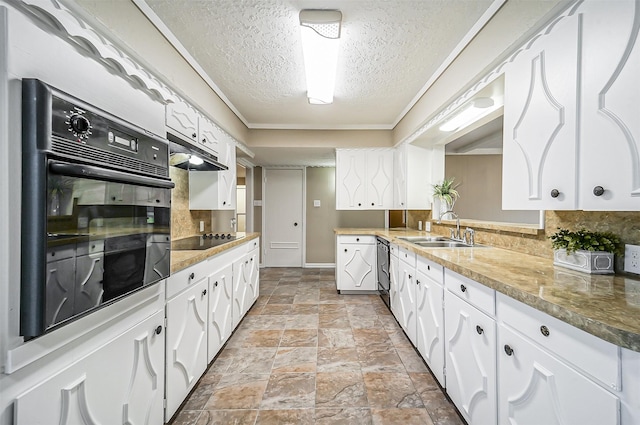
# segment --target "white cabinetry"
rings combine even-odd
[[[398,300],[398,314],[396,318],[413,345],[415,346],[417,337],[416,316],[416,254],[404,248],[400,248],[399,253]]]
[[[390,288],[389,292],[390,300],[390,307],[391,311],[396,318],[400,317],[400,311],[399,294],[398,292],[400,276],[399,251],[399,246],[395,244],[389,244],[390,258],[389,270],[390,278]]]
[[[443,284],[444,274],[443,267],[424,258],[418,256],[416,268],[416,321],[417,331],[416,346],[419,352],[441,385],[445,387],[444,366],[444,323]]]
[[[213,123],[203,116],[194,108],[190,105],[182,100],[176,102],[167,104],[166,109],[166,125],[170,130],[170,132],[179,136],[183,139],[218,156],[219,148],[219,141],[221,133]]]
[[[389,149],[336,149],[336,208],[341,210],[348,209],[390,209],[393,205],[393,150]]]
[[[422,148],[406,143],[393,150],[394,185],[393,192],[393,209],[431,209],[431,191],[425,189],[444,178],[444,146],[436,146],[429,148]]]
[[[613,2],[586,1],[556,20],[551,26],[532,39],[506,68],[505,83],[503,178],[503,209],[574,210],[637,210],[640,206],[640,122],[637,118],[637,106],[640,101],[640,56],[638,23],[640,6],[637,1],[626,0]]]
[[[168,421],[176,411],[186,396],[195,385],[207,366],[207,338],[208,280],[206,276],[188,286],[189,288],[174,298],[168,301],[166,307],[167,328],[166,343],[166,377],[167,381],[166,396],[166,411],[165,420]]]
[[[581,115],[579,160],[580,168],[580,209],[591,210],[607,210],[638,211],[640,207],[640,121],[638,117],[638,106],[640,102],[640,43],[638,25],[640,18],[640,2],[628,0],[611,2],[585,2],[580,9],[583,14],[582,47],[582,89],[580,97]],[[601,196],[595,196],[598,187],[605,189]]]
[[[337,248],[336,263],[336,283],[338,291],[373,291],[377,290],[376,266],[376,241],[375,236],[338,235],[336,244]]]
[[[499,328],[498,359],[499,394],[499,423],[504,424],[554,424],[569,423],[592,424],[619,424],[620,399],[611,390],[621,390],[620,361],[618,347],[501,294],[498,294],[498,316],[502,322]]]
[[[233,331],[232,314],[233,281],[232,274],[232,265],[228,264],[221,269],[216,271],[209,276],[208,336],[207,358],[209,363],[216,356]]]
[[[164,389],[164,336],[162,329],[164,314],[160,310],[103,346],[98,347],[87,356],[76,361],[66,368],[15,398],[14,419],[16,424],[112,424],[122,423],[133,424],[163,424],[162,410]]]
[[[192,210],[234,210],[236,205],[236,160],[235,145],[229,141],[221,140],[219,144],[219,161],[228,166],[228,170],[218,171],[189,171],[189,208]]]
[[[497,419],[496,366],[496,328],[495,319],[481,310],[486,311],[493,315],[495,304],[494,291],[466,278],[446,270],[445,275],[445,322],[446,378],[447,392],[468,424],[495,424]]]
[[[576,185],[577,172],[576,163],[577,101],[579,57],[578,35],[579,31],[579,17],[575,15],[560,20],[551,31],[527,45],[505,71],[505,94],[503,150],[503,209],[575,209],[577,204]]]

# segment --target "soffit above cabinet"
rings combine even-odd
[[[224,0],[203,1],[181,0],[133,0],[158,28],[163,28],[183,55],[190,56],[206,75],[220,96],[250,128],[349,128],[392,129],[448,62],[459,52],[503,2],[490,0],[467,1],[459,0],[399,1],[390,3],[384,0],[342,2],[337,0],[294,0],[290,1],[254,0],[239,2]],[[307,100],[298,17],[299,10],[310,8],[339,9],[343,15],[340,53],[334,103],[330,105],[309,105]]]

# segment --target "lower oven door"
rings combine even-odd
[[[42,270],[40,279],[37,274],[21,281],[21,303],[30,307],[21,309],[21,329],[25,337],[34,337],[72,320],[169,275],[170,259],[170,182],[144,177],[108,170],[104,176],[99,168],[91,166],[88,174],[83,171],[84,165],[66,164],[50,161],[46,176],[46,195],[42,205],[42,214],[46,216],[46,234],[26,233],[23,244],[42,247],[33,251],[39,255],[23,256],[23,276],[34,270]]]

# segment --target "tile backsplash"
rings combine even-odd
[[[582,228],[593,231],[610,232],[619,236],[623,243],[640,244],[640,212],[635,211],[629,212],[581,211],[545,211],[545,228],[536,235],[523,234],[499,230],[482,229],[476,228],[476,243],[494,246],[546,258],[553,258],[553,251],[548,237],[556,232],[558,228],[567,228],[571,230],[578,230]],[[417,220],[423,221],[430,219],[431,211],[409,211],[408,212],[408,227],[417,228]],[[444,236],[449,236],[450,225],[439,225],[432,221],[432,232]],[[616,256],[616,270],[621,270],[623,260],[622,256]]]
[[[174,167],[170,167],[170,177],[176,187],[172,190],[171,209],[171,236],[172,240],[194,235],[199,233],[199,222],[204,220],[205,231],[210,232],[212,225],[212,215],[211,211],[206,210],[189,210],[189,182],[188,171]]]

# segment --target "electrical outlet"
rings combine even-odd
[[[633,273],[640,274],[640,246],[637,245],[625,244],[624,265],[624,271]]]

